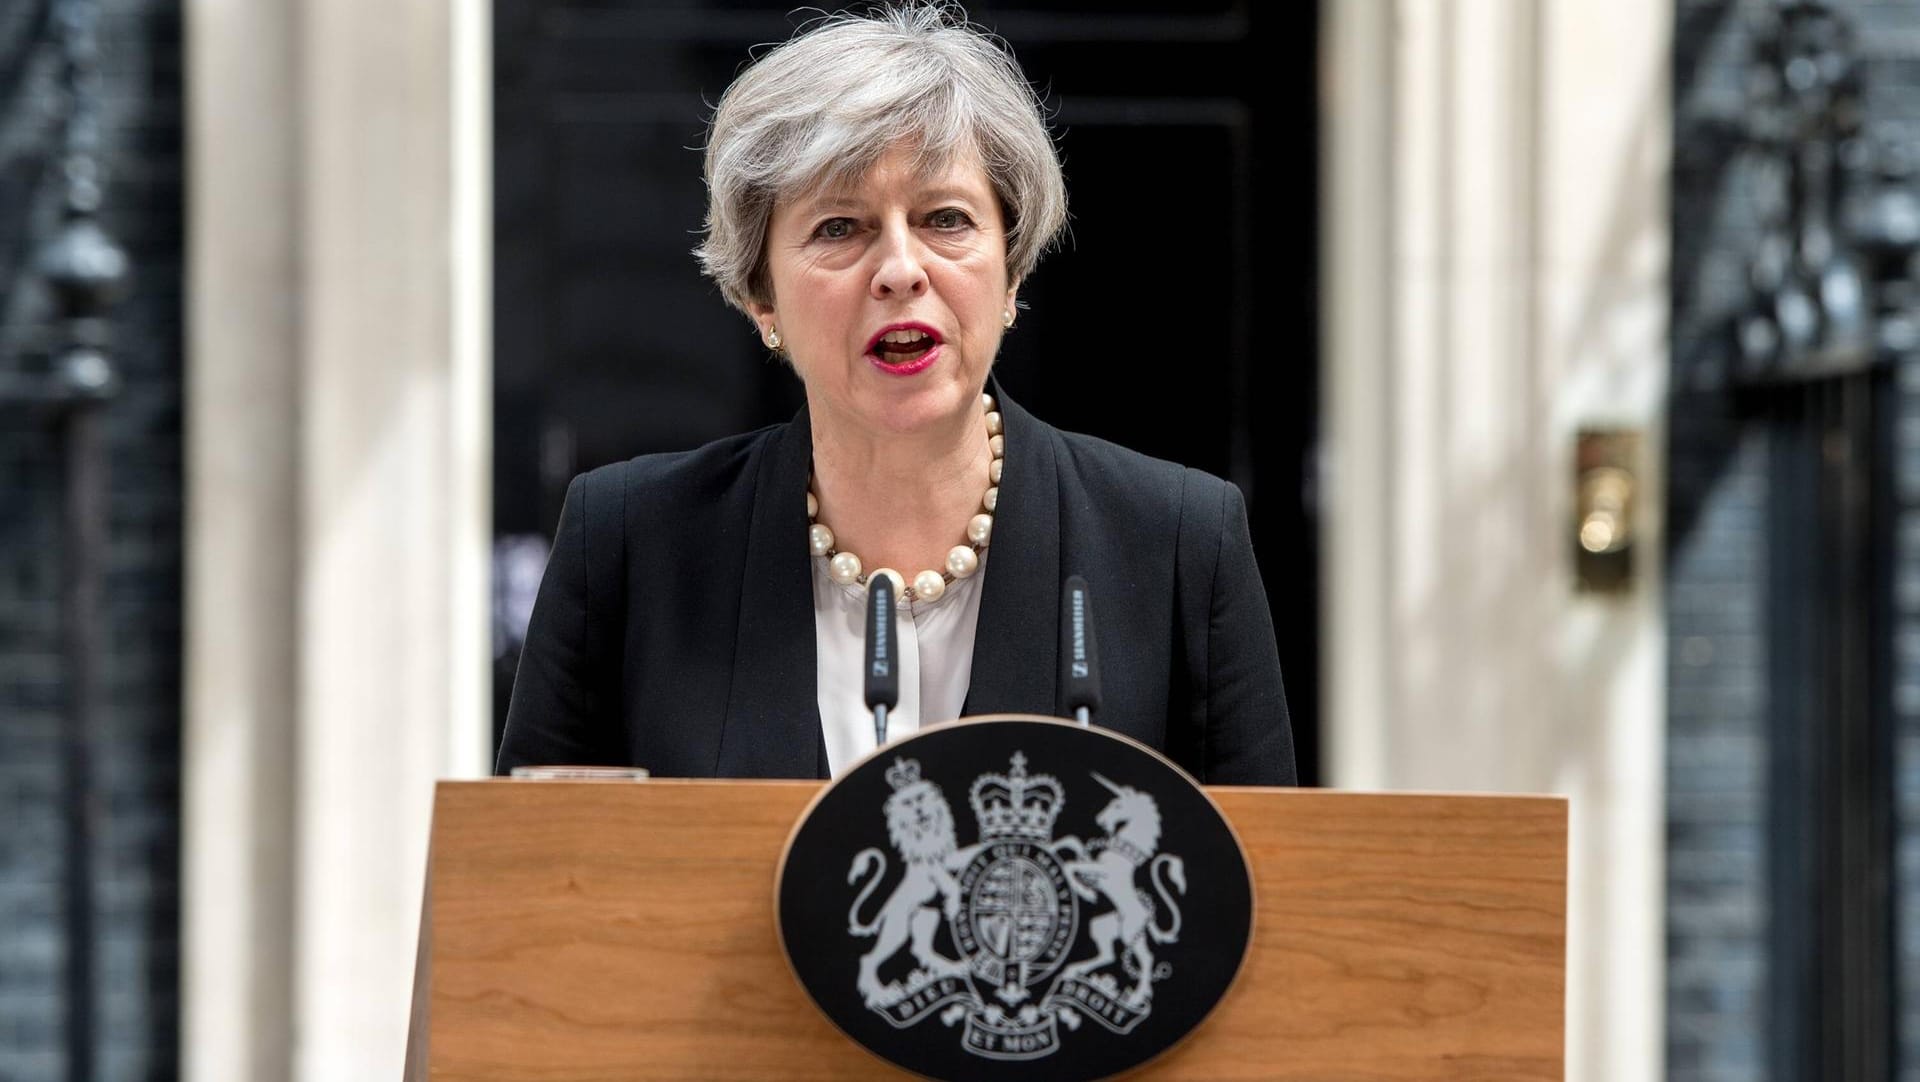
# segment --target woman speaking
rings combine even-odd
[[[888,735],[961,716],[1000,713],[1058,714],[1058,600],[1063,578],[1078,573],[1090,584],[1103,663],[1102,725],[1162,750],[1205,783],[1293,784],[1296,771],[1274,635],[1238,489],[1212,476],[1048,426],[1008,399],[990,377],[1002,336],[1015,325],[1020,284],[1065,227],[1064,179],[1036,97],[1006,49],[944,7],[915,6],[827,19],[765,55],[735,80],[717,105],[704,158],[709,214],[699,264],[804,384],[806,407],[791,421],[686,452],[645,456],[585,473],[571,483],[517,674],[498,764],[638,764],[657,776],[826,777],[874,750],[860,677],[866,582],[886,574],[897,586],[900,695]],[[1055,358],[1095,379],[1124,378],[1125,312],[1058,313],[1085,326],[1086,355]]]

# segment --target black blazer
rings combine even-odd
[[[818,709],[810,558],[803,544],[812,443],[806,410],[792,421],[681,453],[649,455],[594,470],[572,481],[520,661],[498,764],[618,764],[645,766],[656,776],[825,778],[827,767]],[[1214,477],[1046,425],[998,393],[1007,447],[964,714],[1063,713],[1058,685],[1059,594],[1065,576],[1084,575],[1093,601],[1105,704],[1094,721],[1162,750],[1205,783],[1283,785],[1296,781],[1293,746],[1272,624],[1237,487]]]

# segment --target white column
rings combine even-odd
[[[404,1044],[433,780],[485,772],[489,730],[487,605],[490,451],[488,6],[480,0],[194,0],[189,6],[189,80],[193,90],[193,221],[189,585],[185,1075],[191,1080],[398,1078]]]
[[[1321,271],[1324,282],[1322,423],[1327,434],[1329,475],[1322,599],[1325,674],[1323,697],[1325,775],[1350,788],[1384,788],[1389,688],[1373,668],[1388,650],[1390,586],[1386,550],[1392,521],[1385,483],[1393,444],[1390,403],[1396,391],[1391,344],[1396,317],[1388,296],[1395,250],[1392,222],[1395,118],[1392,4],[1384,0],[1328,4],[1323,10],[1323,120],[1329,135],[1322,146],[1323,221]]]
[[[1332,474],[1327,540],[1328,774],[1338,786],[1559,792],[1572,797],[1568,1058],[1570,1080],[1655,1078],[1661,1069],[1663,648],[1659,562],[1666,311],[1669,0],[1594,5],[1565,0],[1365,0],[1328,6],[1328,54],[1327,416]],[[1624,597],[1587,597],[1574,592],[1571,527],[1574,435],[1585,425],[1636,427],[1646,433],[1635,585]]]
[[[1672,3],[1668,0],[1633,0],[1604,6],[1561,0],[1545,10],[1542,35],[1541,220],[1534,345],[1542,360],[1549,430],[1563,457],[1578,425],[1634,427],[1646,433],[1638,506],[1641,528],[1634,590],[1621,600],[1558,596],[1552,624],[1550,698],[1541,719],[1552,726],[1534,774],[1575,799],[1571,897],[1575,934],[1569,945],[1571,1080],[1657,1078],[1662,1071],[1664,1022],[1664,832],[1665,636],[1664,603],[1665,412],[1668,384]],[[1572,517],[1569,462],[1561,456],[1553,525],[1565,532]]]
[[[299,847],[296,969],[297,1081],[395,1078],[404,1048],[433,779],[457,766],[470,773],[484,769],[485,711],[486,490],[485,370],[474,371],[476,334],[459,330],[457,316],[485,318],[462,290],[484,253],[470,241],[475,225],[457,217],[483,211],[454,166],[472,147],[454,91],[473,82],[456,58],[455,43],[474,43],[466,18],[486,18],[478,0],[311,0],[304,6],[302,55],[305,113],[303,408]],[[480,741],[450,739],[457,726]]]
[[[192,1082],[238,1079],[287,1082],[292,1038],[293,868],[297,655],[299,344],[301,315],[298,210],[300,174],[294,0],[199,0],[186,6],[189,167],[186,422],[182,882],[182,1076]]]

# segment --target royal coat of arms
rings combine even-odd
[[[1155,984],[1172,976],[1169,963],[1156,960],[1156,947],[1177,942],[1181,927],[1180,900],[1188,888],[1182,857],[1157,851],[1162,833],[1161,810],[1151,794],[1088,772],[1111,797],[1094,820],[1104,837],[1053,837],[1067,791],[1054,775],[1029,773],[1025,754],[1014,752],[1007,772],[977,776],[968,793],[978,841],[962,847],[949,799],[912,758],[896,758],[885,774],[892,791],[883,808],[898,875],[890,893],[876,904],[872,898],[888,875],[889,856],[876,846],[858,852],[848,868],[848,934],[873,941],[858,962],[857,991],[866,1007],[897,1028],[917,1026],[936,1013],[945,1026],[960,1026],[960,1044],[970,1054],[1001,1060],[1034,1060],[1060,1048],[1060,1026],[1076,1031],[1088,1020],[1117,1034],[1129,1034],[1151,1013]],[[904,976],[880,977],[904,951],[912,966]]]

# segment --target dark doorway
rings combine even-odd
[[[1245,492],[1280,643],[1303,783],[1318,782],[1318,528],[1311,469],[1318,428],[1317,4],[1183,4],[1109,0],[1098,7],[1036,0],[1016,8],[979,4],[969,14],[1007,39],[1054,112],[1073,212],[1072,240],[1043,262],[1022,293],[1029,310],[1004,345],[998,371],[1010,394],[1047,421],[1234,479]],[[765,354],[746,320],[726,307],[689,256],[704,214],[699,155],[705,115],[756,44],[785,40],[805,13],[747,4],[672,5],[608,0],[496,0],[495,534],[498,542],[496,726],[505,713],[519,621],[568,480],[578,471],[646,452],[683,448],[790,417],[802,399],[798,381]]]

